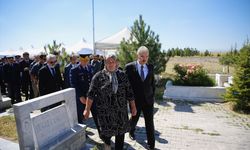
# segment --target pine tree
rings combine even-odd
[[[168,59],[166,59],[166,54],[165,52],[161,52],[161,45],[159,41],[159,35],[155,35],[155,34],[152,30],[151,32],[150,26],[147,26],[143,19],[141,15],[140,15],[138,20],[135,21],[133,26],[131,28],[131,37],[130,39],[126,41],[122,40],[120,47],[121,48],[118,54],[118,56],[120,63],[121,67],[123,67],[129,62],[136,60],[136,52],[139,47],[143,45],[147,47],[149,50],[149,63],[153,64],[155,68],[155,73],[157,74],[161,72],[165,71],[165,67]]]
[[[235,54],[231,48],[231,51],[226,53],[226,54],[221,56],[219,59],[220,64],[227,66],[227,72],[229,75],[230,71],[230,66],[234,66],[236,62],[236,57],[237,59],[238,52],[236,53]]]
[[[204,53],[204,56],[211,56],[211,54],[207,49]]]
[[[227,100],[232,101],[235,103],[234,108],[236,110],[240,110],[249,113],[250,111],[250,44],[246,44],[248,45],[244,45],[242,49],[241,49],[237,58],[236,59],[236,65],[235,69],[236,69],[235,73],[233,77],[233,85],[227,89],[227,91],[225,97]]]

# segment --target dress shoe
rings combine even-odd
[[[135,140],[135,136],[134,132],[129,132],[129,136],[131,140]]]
[[[155,149],[154,146],[147,145],[147,150],[154,150]]]

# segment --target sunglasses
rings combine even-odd
[[[53,64],[54,64],[58,61],[51,61],[48,63]]]

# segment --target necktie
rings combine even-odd
[[[51,68],[52,72],[52,76],[55,76],[55,69],[53,68]]]
[[[143,65],[141,65],[141,78],[143,82],[145,78],[144,76]]]

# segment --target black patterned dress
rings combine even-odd
[[[118,89],[116,95],[113,91],[112,88],[112,84],[106,70],[102,70],[95,75],[92,80],[88,94],[89,98],[95,101],[96,105],[97,116],[97,120],[100,126],[100,134],[109,137],[114,136],[128,132],[130,128],[128,116],[128,101],[134,100],[134,95],[127,77],[125,73],[121,71],[117,71],[116,73],[118,82]]]

